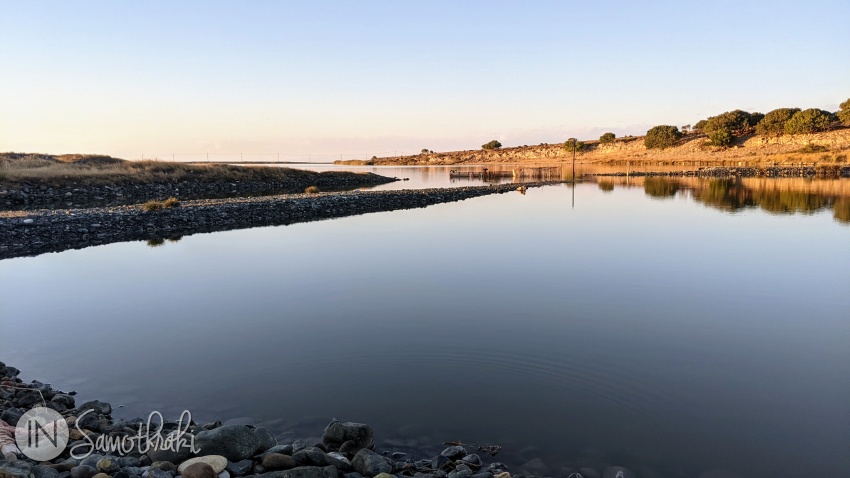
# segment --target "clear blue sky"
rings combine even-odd
[[[225,152],[370,155],[391,151],[472,149],[495,137],[507,146],[599,137],[599,133],[641,134],[654,124],[692,124],[704,117],[737,108],[765,112],[781,106],[816,107],[833,110],[850,95],[850,1],[738,1],[678,2],[328,1],[142,1],[0,1],[0,150],[107,153],[127,157],[150,154]]]

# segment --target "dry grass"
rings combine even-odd
[[[171,197],[163,201],[157,201],[155,200],[149,201],[143,204],[142,207],[145,211],[151,212],[160,211],[166,209],[179,207],[180,203],[178,199],[173,197]]]
[[[130,161],[100,155],[63,155],[59,156],[38,154],[0,153],[0,181],[14,184],[21,183],[32,183],[43,184],[50,187],[63,187],[73,185],[104,185],[161,183],[189,181],[214,182],[230,182],[260,180],[278,180],[314,177],[318,174],[325,176],[341,174],[337,172],[322,173],[286,168],[255,166],[236,166],[224,164],[190,164],[158,161],[154,160]]]
[[[305,193],[308,194],[317,194],[320,192],[318,187],[314,186],[310,186],[305,189]]]

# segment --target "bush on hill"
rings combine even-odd
[[[794,114],[801,110],[798,108],[780,108],[768,112],[760,122],[756,126],[756,132],[760,135],[774,135],[779,136],[785,133],[785,125],[791,118]]]
[[[676,126],[664,125],[659,125],[650,129],[647,133],[644,141],[646,148],[659,148],[661,149],[673,146],[682,136],[682,134]]]
[[[786,134],[804,134],[827,130],[836,120],[835,115],[829,112],[815,108],[808,109],[796,112],[785,124],[784,129]]]

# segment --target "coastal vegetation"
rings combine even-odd
[[[167,209],[175,208],[180,206],[180,201],[174,197],[170,197],[164,201],[152,200],[147,202],[142,205],[142,207],[145,211],[152,212]]]
[[[76,186],[165,184],[192,183],[238,184],[252,181],[277,182],[298,185],[298,192],[303,191],[305,187],[316,184],[320,181],[330,183],[336,180],[354,182],[358,179],[368,179],[366,174],[334,171],[321,173],[299,169],[261,166],[251,166],[207,163],[203,164],[191,164],[153,160],[143,160],[131,161],[103,155],[66,154],[60,155],[19,153],[0,153],[0,185],[34,184],[52,188]]]
[[[491,140],[491,141],[482,145],[482,149],[489,150],[501,149],[502,145],[499,141],[495,140]]]
[[[615,134],[612,132],[606,132],[600,136],[599,141],[601,144],[605,144],[612,143],[616,138]]]
[[[682,137],[682,134],[676,126],[664,125],[660,125],[654,127],[647,132],[644,140],[644,144],[647,149],[652,149],[656,148],[661,149],[668,148],[674,146],[678,140]]]
[[[584,148],[584,143],[575,138],[569,138],[564,144],[564,149],[569,152],[581,152]]]
[[[840,108],[836,115],[843,125],[850,126],[850,98],[840,104]]]

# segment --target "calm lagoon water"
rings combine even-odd
[[[505,450],[498,458],[516,467],[525,460],[540,456],[556,476],[561,465],[610,463],[655,469],[659,476],[693,476],[720,467],[748,476],[848,476],[850,462],[850,227],[827,206],[806,214],[777,214],[775,208],[735,207],[695,189],[582,185],[560,185],[418,209],[302,224],[190,236],[155,248],[138,241],[0,262],[0,359],[23,370],[25,377],[124,406],[116,413],[127,418],[159,410],[174,417],[186,408],[199,420],[248,420],[302,436],[316,436],[331,418],[369,423],[392,446],[438,446],[445,441],[501,444]]]

